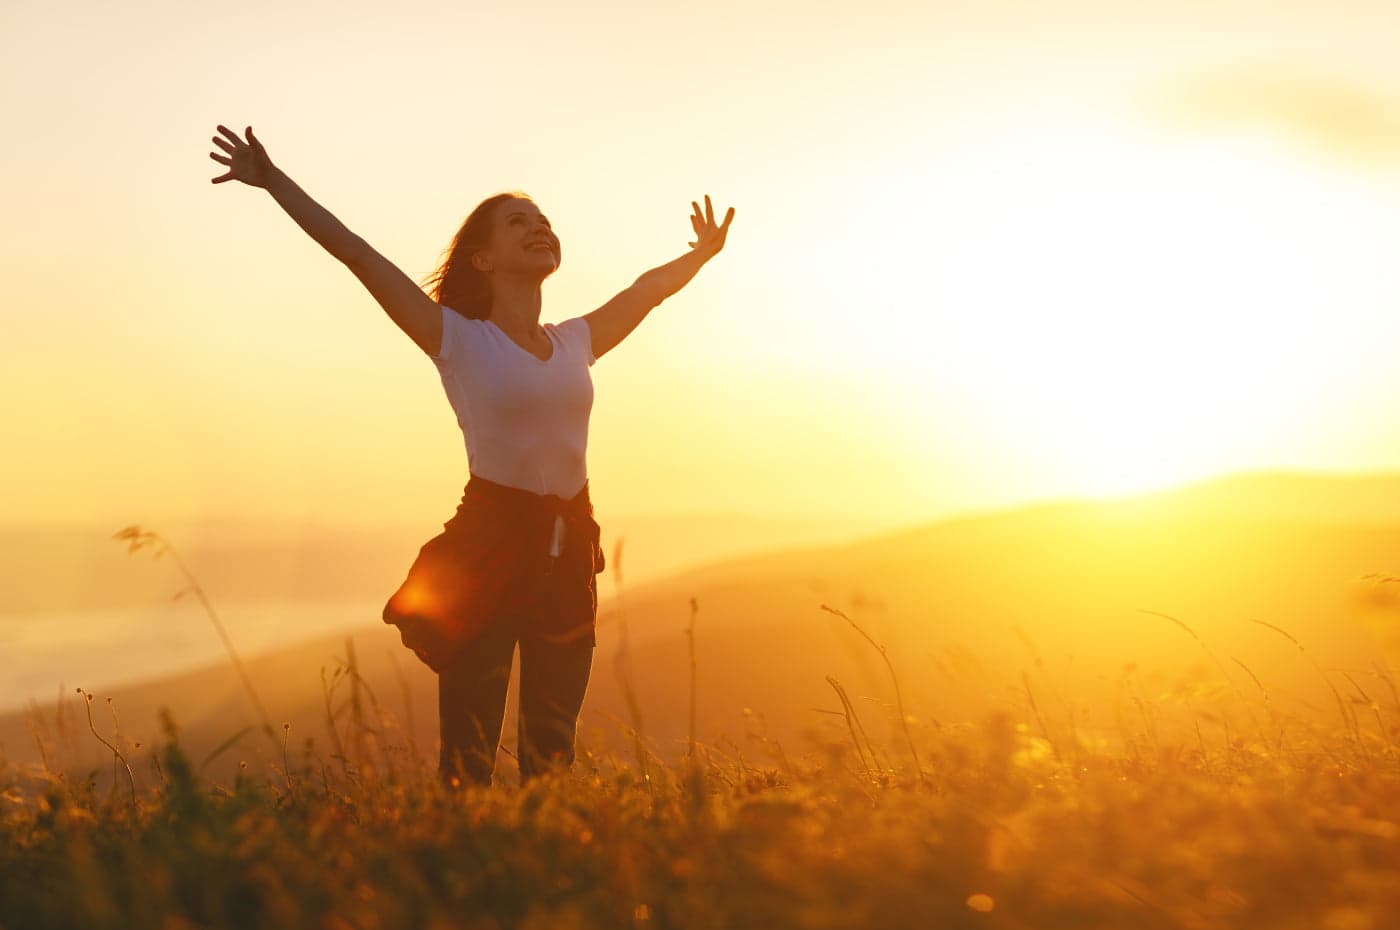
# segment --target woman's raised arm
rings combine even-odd
[[[611,349],[636,328],[652,309],[686,285],[704,264],[723,248],[729,226],[735,214],[733,206],[729,209],[722,224],[716,224],[710,197],[705,194],[705,212],[701,212],[698,203],[692,201],[693,213],[690,218],[697,240],[689,243],[693,250],[678,258],[644,273],[632,285],[592,312],[583,315],[589,325],[592,351],[596,359]]]
[[[274,164],[250,127],[246,129],[247,141],[220,124],[217,129],[224,135],[212,139],[227,155],[210,154],[210,158],[229,167],[227,174],[211,179],[212,183],[234,180],[266,189],[291,218],[312,238],[351,270],[399,327],[430,356],[439,355],[442,336],[442,310],[417,284],[314,200]]]

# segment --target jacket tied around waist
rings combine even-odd
[[[471,475],[455,514],[443,526],[443,532],[422,546],[404,581],[384,605],[383,621],[398,627],[404,644],[437,673],[452,663],[473,640],[508,613],[522,618],[527,634],[561,644],[580,643],[596,644],[597,590],[595,576],[606,567],[587,484],[572,498],[538,494]],[[550,556],[550,544],[557,516],[564,522],[563,544],[556,558]]]

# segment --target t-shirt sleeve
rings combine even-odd
[[[442,363],[456,360],[459,353],[460,325],[465,322],[457,312],[441,305],[441,311],[443,318],[443,328],[440,349],[438,355],[428,355],[436,363]]]
[[[578,347],[590,366],[594,365],[597,359],[592,352],[591,329],[586,318],[582,317],[577,317],[566,321],[561,326],[569,335]]]

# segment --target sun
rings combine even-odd
[[[901,323],[915,331],[917,348],[884,358],[917,369],[926,387],[955,398],[963,421],[985,442],[1072,494],[1109,495],[1140,491],[1252,465],[1297,431],[1297,410],[1314,409],[1328,385],[1316,377],[1319,353],[1328,351],[1330,310],[1368,299],[1354,273],[1354,240],[1379,223],[1347,180],[1259,139],[1167,139],[1099,128],[972,144],[898,183],[904,215],[919,217],[903,239],[917,243],[928,269],[919,284],[923,297]],[[907,281],[886,294],[889,306],[909,305]]]

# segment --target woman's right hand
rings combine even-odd
[[[250,126],[246,128],[247,141],[241,140],[237,134],[221,124],[216,127],[226,138],[215,136],[212,141],[226,152],[228,156],[221,156],[213,152],[209,153],[211,158],[229,168],[227,174],[211,179],[213,184],[229,180],[238,180],[252,186],[266,188],[276,170],[262,144],[254,135]]]

